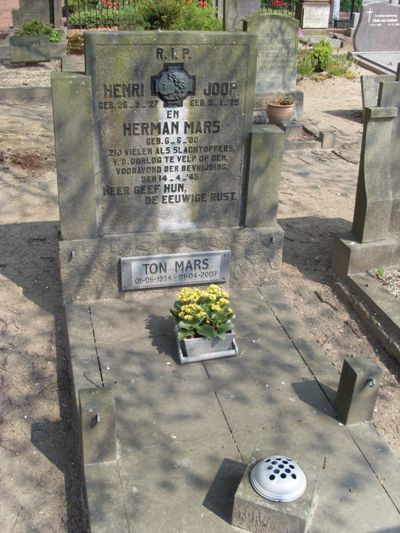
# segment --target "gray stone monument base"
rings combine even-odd
[[[400,51],[395,51],[391,52],[385,51],[380,52],[354,52],[350,54],[352,59],[359,65],[377,74],[396,74],[397,70],[397,66],[400,61]]]
[[[248,530],[254,533],[301,533],[307,531],[311,520],[314,497],[318,476],[316,465],[306,467],[298,456],[294,459],[304,471],[307,479],[307,485],[305,493],[298,499],[288,503],[274,502],[263,498],[255,492],[250,482],[249,476],[252,466],[258,461],[272,454],[268,453],[262,454],[258,451],[253,453],[234,497],[232,520],[232,525]]]
[[[43,36],[30,36],[26,35],[22,36],[14,36],[16,35],[10,37],[10,61],[13,63],[24,63],[45,61],[50,60],[51,55],[50,52],[50,44],[47,35]]]
[[[190,252],[201,250],[217,250],[230,249],[232,253],[230,272],[230,286],[254,287],[267,280],[278,279],[280,273],[283,241],[283,230],[278,224],[270,227],[248,228],[217,228],[160,233],[156,232],[137,234],[113,235],[95,239],[63,241],[59,242],[59,257],[64,299],[65,303],[77,300],[84,300],[110,298],[120,298],[122,294],[128,296],[128,292],[121,293],[118,274],[119,268],[119,259],[123,257]]]
[[[339,279],[344,279],[349,275],[367,271],[379,267],[387,268],[398,264],[398,259],[400,252],[400,243],[399,236],[394,235],[389,239],[365,243],[360,243],[353,240],[351,235],[341,238],[336,239],[333,246],[332,261],[332,270]]]

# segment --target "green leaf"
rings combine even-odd
[[[195,333],[194,332],[193,330],[182,330],[184,331],[178,330],[177,337],[179,341],[183,340],[189,337],[193,337]]]
[[[197,329],[198,333],[202,336],[206,337],[209,339],[213,339],[216,337],[217,333],[214,327],[208,324],[203,324],[197,327]]]
[[[193,330],[193,324],[182,320],[181,319],[178,323],[178,328],[184,330]]]

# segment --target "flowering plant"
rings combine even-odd
[[[229,304],[229,294],[213,283],[206,290],[201,290],[194,288],[184,287],[178,294],[178,298],[170,311],[176,321],[178,328],[178,340],[197,337],[206,337],[209,339],[219,338],[224,339],[227,333],[231,331],[233,327],[231,320],[235,316]]]

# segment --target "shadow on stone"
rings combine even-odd
[[[233,501],[234,495],[240,482],[247,465],[228,459],[224,459],[221,464],[204,500],[203,505],[212,512],[221,518],[226,522],[230,524],[232,519]]]
[[[315,409],[332,418],[336,419],[336,413],[334,409],[330,407],[325,398],[321,401],[323,394],[319,384],[314,380],[308,380],[295,383],[292,383],[292,386],[299,399],[308,404]],[[336,391],[326,385],[322,384],[325,394],[329,394],[329,399],[334,399],[336,396]]]

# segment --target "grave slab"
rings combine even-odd
[[[300,450],[303,458],[320,470],[316,504],[310,526],[310,533],[336,532],[337,528],[358,533],[380,529],[393,530],[400,527],[400,513],[394,504],[396,484],[383,470],[399,468],[393,456],[385,454],[386,464],[382,466],[382,456],[376,457],[380,436],[368,424],[358,438],[365,444],[369,438],[375,447],[368,449],[368,463],[347,428],[337,422],[333,405],[328,401],[323,382],[337,383],[338,375],[333,367],[325,368],[326,360],[322,354],[312,350],[308,353],[304,326],[292,320],[295,315],[276,287],[266,285],[261,288],[232,290],[232,303],[238,317],[236,324],[240,354],[233,358],[182,366],[177,364],[172,332],[168,332],[168,299],[141,292],[130,302],[96,302],[95,307],[71,304],[67,320],[70,342],[77,342],[87,313],[86,325],[91,324],[93,347],[97,352],[104,372],[104,384],[111,387],[116,402],[117,462],[111,469],[118,469],[126,513],[116,506],[108,516],[108,521],[115,512],[117,528],[126,519],[131,530],[177,532],[231,531],[233,496],[242,476],[247,459],[256,447],[268,454],[284,453],[295,460]],[[94,486],[92,470],[86,469],[88,497],[90,502]],[[113,476],[96,485],[96,490],[106,489],[113,483]],[[97,519],[93,516],[92,531],[102,531]],[[72,373],[79,371],[79,361],[75,359]],[[376,465],[379,479],[370,464]],[[71,312],[77,305],[79,310],[77,314]],[[113,327],[115,331],[114,343],[111,333]],[[104,509],[110,509],[105,498]],[[101,501],[98,491],[95,502]],[[96,504],[96,513],[103,512]]]

